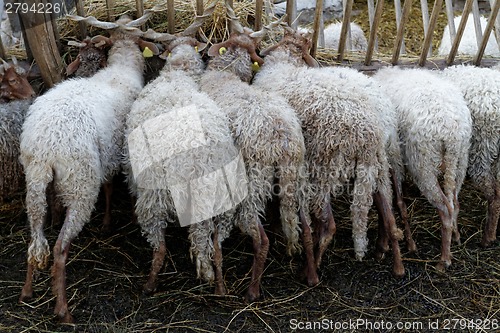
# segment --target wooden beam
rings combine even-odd
[[[254,31],[258,31],[262,29],[262,21],[264,5],[264,1],[262,0],[256,0],[255,19],[254,27]]]
[[[398,28],[395,43],[393,54],[391,61],[392,64],[395,65],[398,63],[400,52],[403,51],[402,45],[403,47],[404,33],[404,29],[408,20],[411,9],[412,4],[412,0],[405,0],[403,7],[403,12],[401,17],[401,21]]]
[[[175,29],[175,9],[174,0],[167,0],[167,29],[168,33],[173,34],[176,32]]]
[[[109,23],[110,22],[114,22],[115,20],[115,13],[114,9],[115,5],[115,0],[106,0],[106,5],[107,9],[106,9]]]
[[[347,36],[349,31],[351,14],[352,12],[353,0],[347,0],[344,12],[342,25],[341,28],[340,36],[338,48],[338,61],[343,61],[346,45]]]
[[[203,15],[204,9],[204,4],[203,0],[196,0],[196,15],[199,16]]]
[[[454,22],[453,0],[445,0],[446,11],[448,24],[450,36],[450,41],[453,41],[456,35],[456,28]]]
[[[421,7],[421,11],[423,24],[424,32],[424,36],[428,34],[429,24],[429,12],[427,0],[420,0]],[[428,51],[428,55],[430,56],[432,51],[431,46],[430,46]]]
[[[396,19],[396,24],[398,32],[399,32],[401,24],[402,16],[401,0],[394,0],[395,11]],[[404,38],[401,38],[400,42],[398,39],[398,34],[397,36],[396,43],[400,45],[400,51],[399,49],[398,54],[400,53],[405,54],[405,47]],[[404,32],[404,29],[402,29],[402,32]],[[446,1],[450,1],[452,0],[448,0]]]
[[[497,46],[500,51],[500,16],[497,15],[496,19],[495,20],[495,32],[494,36],[495,36],[497,42]],[[495,0],[489,0],[491,10],[493,11],[495,4]]]
[[[40,69],[41,75],[44,82],[47,87],[51,87],[62,80],[63,65],[55,39],[52,23],[47,21],[47,15],[29,12],[27,13],[20,13],[20,17],[23,23],[26,37],[34,58]],[[37,9],[39,3],[43,4],[43,0],[25,0],[30,6],[34,5]]]
[[[316,3],[315,14],[314,18],[313,27],[312,46],[310,52],[311,56],[315,57],[317,49],[317,44],[319,35],[321,16],[322,16],[323,0],[317,0]]]
[[[373,24],[371,28],[370,33],[368,44],[367,52],[365,58],[364,64],[367,66],[371,63],[371,58],[372,58],[375,46],[376,38],[376,34],[381,20],[383,8],[384,0],[378,0],[376,6]]]
[[[88,35],[87,26],[85,22],[78,22],[79,29],[80,35],[80,39],[82,39],[82,40]],[[83,2],[83,0],[76,0],[76,9],[77,15],[84,17],[86,16],[85,13]]]
[[[288,25],[294,29],[296,29],[298,24],[296,21],[297,13],[297,1],[295,0],[287,0],[286,5],[286,13],[287,15],[286,20]]]
[[[435,0],[434,6],[431,15],[430,19],[427,33],[426,33],[422,50],[419,61],[419,66],[424,66],[429,52],[430,51],[433,33],[436,25],[438,16],[440,11],[441,11],[443,0]]]
[[[472,11],[474,24],[476,39],[476,41],[478,49],[479,49],[481,43],[482,37],[482,29],[480,19],[481,14],[480,16],[479,8],[477,0],[473,1]]]
[[[459,24],[455,38],[452,42],[452,46],[449,53],[447,58],[446,59],[446,63],[449,67],[453,62],[454,60],[458,50],[459,44],[465,30],[466,25],[469,14],[472,8],[473,2],[473,0],[466,0],[463,11],[461,20]]]
[[[481,44],[477,53],[473,61],[474,65],[479,66],[481,62],[481,60],[484,54],[485,49],[489,39],[491,31],[492,31],[500,8],[500,0],[496,0],[495,4],[491,13],[486,27],[484,33]]]

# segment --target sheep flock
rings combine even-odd
[[[153,295],[164,282],[163,271],[169,249],[169,225],[187,226],[190,255],[199,278],[210,285],[215,284],[215,295],[227,295],[223,259],[223,245],[236,227],[252,241],[253,256],[245,300],[251,302],[261,299],[267,256],[271,249],[300,262],[301,277],[310,288],[320,284],[327,248],[334,246],[341,197],[349,197],[352,255],[357,261],[390,258],[394,280],[408,275],[404,262],[421,248],[418,237],[413,238],[413,222],[403,194],[412,183],[435,210],[440,226],[434,240],[441,243],[441,253],[432,254],[436,271],[443,275],[453,264],[452,242],[460,244],[460,191],[465,179],[469,177],[487,202],[484,225],[476,225],[483,248],[495,246],[500,209],[500,69],[457,65],[441,71],[416,68],[387,67],[370,76],[348,67],[321,66],[309,53],[311,46],[310,34],[285,27],[282,40],[258,52],[261,41],[274,24],[256,32],[237,24],[231,8],[227,8],[232,30],[230,39],[209,47],[194,36],[213,6],[209,5],[187,30],[175,35],[138,29],[156,10],[147,11],[137,20],[124,16],[114,22],[103,22],[92,18],[72,17],[109,31],[110,37],[98,36],[70,44],[82,49],[75,61],[67,66],[67,75],[77,74],[36,97],[15,59],[0,64],[0,203],[8,202],[25,187],[25,207],[29,229],[25,284],[19,288],[21,304],[28,302],[39,289],[36,278],[52,261],[51,278],[55,302],[54,313],[62,323],[73,323],[66,279],[66,265],[71,259],[70,245],[78,242],[78,235],[92,217],[102,188],[106,201],[103,229],[112,234],[120,228],[111,211],[112,178],[122,173],[134,208],[129,220],[137,224],[152,250],[149,277],[142,282],[145,293]],[[145,57],[158,56],[166,61],[155,80],[144,82]],[[52,252],[44,233],[47,216],[52,216],[52,228],[61,228]],[[370,213],[378,213],[378,235],[373,245],[368,234]],[[270,227],[282,234],[283,244],[269,240]],[[279,218],[267,214],[271,203],[278,206]],[[277,219],[281,228],[273,228]]]

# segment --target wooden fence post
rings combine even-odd
[[[33,56],[39,67],[42,78],[47,87],[52,87],[62,79],[63,64],[59,53],[51,20],[51,15],[47,13],[43,14],[34,13],[31,11],[19,14],[23,23],[25,35]],[[43,0],[26,0],[29,6],[36,6],[33,8],[48,8]]]

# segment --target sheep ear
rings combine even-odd
[[[158,48],[154,43],[142,40],[143,39],[139,39],[137,43],[141,49],[142,50],[144,50],[146,47],[152,51],[153,55],[159,55],[160,53],[159,49]]]
[[[99,44],[99,46],[97,45],[94,46],[99,47],[103,45],[107,45],[109,46],[113,45],[113,43],[111,39],[107,37],[99,35],[98,35],[91,38],[91,42],[95,44]]]
[[[319,67],[319,64],[316,59],[315,59],[309,54],[307,53],[303,55],[303,58],[306,63],[309,67],[315,67],[315,68]]]
[[[74,61],[69,64],[66,69],[66,75],[69,76],[76,72],[79,67],[81,63],[80,59],[78,56]]]
[[[208,53],[208,55],[211,57],[215,57],[219,55],[219,49],[223,47],[226,47],[226,43],[224,42],[220,43],[214,44],[209,48]]]
[[[208,45],[207,43],[198,42],[196,48],[197,46],[197,51],[200,52],[204,50]]]
[[[266,56],[270,54],[269,53],[273,51],[279,47],[279,46],[283,43],[279,42],[278,43],[267,48],[261,51],[260,53],[262,56]]]

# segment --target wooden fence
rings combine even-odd
[[[42,77],[46,85],[50,87],[62,79],[63,67],[58,46],[58,33],[53,15],[34,15],[30,13],[19,14],[23,25],[23,34],[30,53],[40,67]],[[495,33],[497,44],[500,37],[500,20],[498,13],[500,6],[500,0],[489,0],[490,9],[487,27],[482,32],[479,20],[480,14],[477,0],[466,0],[462,13],[462,19],[458,27],[454,26],[454,14],[452,0],[444,0],[452,44],[451,51],[444,60],[446,65],[453,64],[457,55],[458,47],[464,32],[469,13],[472,12],[475,24],[478,49],[472,60],[473,64],[480,66],[483,58],[485,48],[491,33]],[[420,0],[424,30],[424,42],[417,62],[419,66],[424,66],[428,60],[433,36],[435,31],[438,14],[443,10],[443,0],[435,0],[430,14],[428,7],[427,0]],[[402,6],[401,0],[393,0],[396,13],[396,21],[397,31],[391,56],[390,64],[399,64],[405,53],[405,47],[404,43],[405,29],[411,14],[412,0],[405,0]],[[370,28],[368,39],[368,47],[361,65],[367,66],[372,63],[377,43],[377,33],[381,22],[384,5],[384,0],[367,0]],[[350,28],[349,22],[352,16],[352,9],[354,0],[343,0],[343,20],[339,46],[335,58],[340,62],[344,61],[348,55]],[[311,51],[312,55],[316,54],[318,41],[323,29],[323,0],[317,0],[313,25],[313,47]],[[261,29],[263,16],[270,12],[271,3],[260,0],[254,0],[256,9],[254,29]],[[165,0],[167,12],[167,31],[175,34],[175,11],[174,0]],[[297,0],[287,0],[286,9],[288,24],[295,28],[297,13]],[[113,0],[106,0],[108,20],[113,20],[115,15],[114,11],[115,5]],[[85,16],[83,0],[76,0],[76,11],[78,15]],[[144,8],[144,0],[136,0],[137,16],[142,15]],[[203,0],[195,0],[196,13],[200,15],[203,11],[204,4]],[[84,23],[80,23],[80,38],[86,37],[87,31]],[[51,0],[22,0],[30,4],[46,3]],[[5,57],[4,51],[0,40],[0,56]]]

